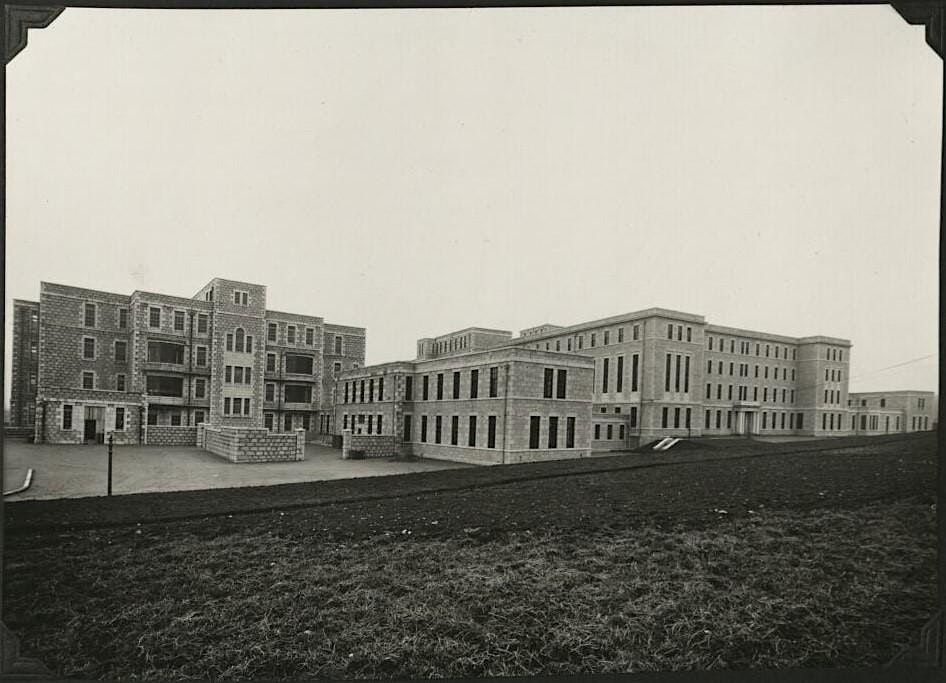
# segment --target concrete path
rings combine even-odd
[[[113,453],[113,494],[119,494],[268,485],[322,480],[367,477],[468,467],[463,464],[434,460],[400,462],[389,459],[342,460],[339,450],[306,443],[306,460],[301,462],[246,464],[233,464],[211,453],[196,448],[145,446],[115,446]],[[68,498],[107,495],[107,448],[101,444],[88,446],[32,444],[18,440],[6,440],[4,444],[3,488],[10,491],[23,483],[29,468],[34,469],[32,486],[25,492],[3,497],[8,502],[33,499]]]

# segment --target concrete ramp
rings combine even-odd
[[[662,439],[659,443],[654,446],[653,450],[658,451],[667,451],[682,440],[679,438],[669,437]]]

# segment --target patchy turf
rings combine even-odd
[[[440,492],[461,491],[533,480],[589,474],[617,473],[626,470],[709,460],[740,459],[802,453],[827,455],[839,451],[846,453],[889,453],[893,444],[935,444],[933,436],[927,433],[886,437],[851,437],[809,442],[778,444],[741,439],[703,440],[697,443],[712,442],[702,447],[662,453],[637,453],[587,459],[460,469],[377,477],[255,487],[137,494],[119,496],[13,502],[5,505],[6,528],[8,534],[33,533],[39,530],[74,528],[96,528],[104,526],[179,520],[218,515],[232,515],[356,501],[381,500]]]
[[[461,677],[717,668],[878,665],[912,642],[935,608],[935,438],[926,435],[904,440],[876,440],[856,448],[752,458],[684,462],[666,467],[620,468],[529,478],[427,494],[405,486],[397,497],[371,499],[373,480],[360,480],[364,499],[277,511],[93,529],[22,525],[6,540],[5,622],[23,639],[24,654],[40,657],[60,675],[83,677],[209,678],[292,677]],[[455,476],[501,469],[455,470]]]

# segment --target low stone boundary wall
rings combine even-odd
[[[350,430],[344,430],[342,436],[342,459],[350,459],[351,450],[363,451],[366,458],[388,457],[396,455],[397,449],[394,435],[353,435]]]
[[[201,424],[198,428],[198,446],[236,463],[285,462],[304,460],[305,440],[305,430],[298,429],[288,433],[273,433],[263,428],[212,427]]]
[[[196,446],[198,426],[168,425],[151,425],[144,427],[144,444],[149,445],[172,446]]]

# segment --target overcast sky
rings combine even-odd
[[[942,62],[924,42],[923,27],[910,26],[888,6],[770,7],[580,8],[433,10],[159,11],[68,8],[48,29],[30,31],[28,47],[7,67],[7,298],[37,299],[40,279],[122,293],[140,289],[190,297],[214,275],[268,285],[268,306],[368,328],[368,363],[414,358],[416,339],[473,325],[516,330],[542,323],[569,324],[656,306],[701,314],[714,323],[796,336],[824,334],[853,340],[851,390],[936,389]]]

